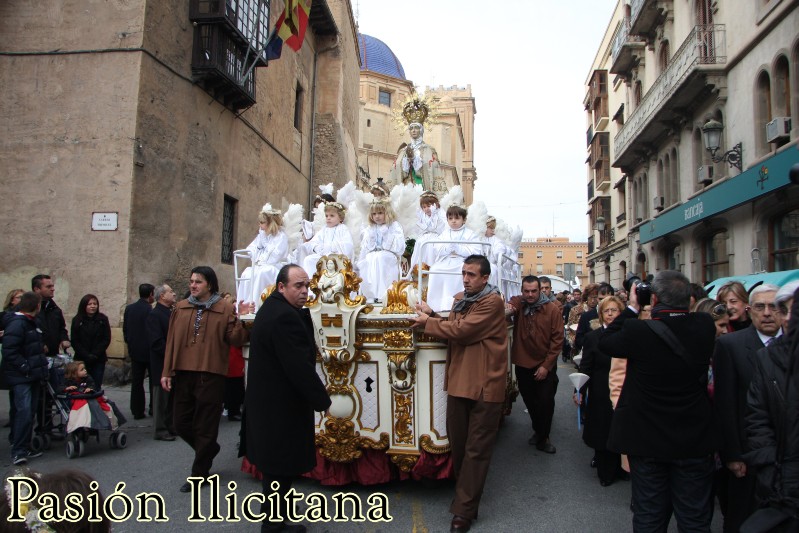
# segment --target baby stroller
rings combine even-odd
[[[64,377],[64,369],[67,364],[72,361],[72,356],[67,353],[60,353],[54,357],[47,357],[49,377],[43,384],[38,404],[37,423],[30,445],[30,449],[35,452],[50,449],[52,440],[63,440],[66,435],[66,423],[69,409],[64,407],[57,397],[56,392]]]
[[[52,383],[48,383],[48,391],[59,391],[55,396],[56,401],[64,427],[63,431],[66,436],[66,454],[69,459],[83,456],[89,439],[94,437],[99,444],[101,431],[110,431],[109,444],[112,449],[124,449],[127,444],[127,434],[118,428],[127,421],[113,402],[105,397],[103,391],[84,390],[72,388],[65,390],[64,371],[56,373],[58,381],[54,387]],[[55,380],[51,373],[51,382]]]

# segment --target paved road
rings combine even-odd
[[[547,455],[526,444],[531,434],[530,423],[520,398],[501,429],[479,515],[471,531],[496,533],[517,532],[631,532],[630,491],[629,482],[618,482],[606,489],[600,486],[594,469],[588,467],[593,452],[583,444],[576,427],[576,410],[571,401],[571,388],[566,376],[573,370],[562,364],[558,372],[561,378],[552,438],[558,454]],[[130,442],[125,450],[110,450],[105,435],[100,444],[90,441],[86,456],[72,460],[66,459],[63,443],[56,442],[50,451],[29,463],[29,467],[42,471],[52,471],[66,467],[83,469],[98,479],[102,493],[109,495],[120,481],[125,483],[124,493],[132,497],[142,492],[159,492],[164,498],[168,523],[140,523],[133,518],[113,526],[116,533],[155,531],[185,532],[200,531],[230,531],[257,532],[259,527],[248,522],[189,523],[191,496],[177,491],[190,470],[191,449],[182,441],[166,442],[152,440],[151,418],[135,422],[132,418],[126,426]],[[431,483],[404,482],[368,487],[324,487],[312,480],[301,480],[294,487],[305,495],[315,492],[325,495],[332,511],[334,494],[343,490],[355,492],[365,502],[369,494],[379,491],[388,497],[391,523],[332,522],[315,524],[310,530],[316,533],[392,532],[435,533],[448,532],[451,516],[447,512],[453,491],[451,482]],[[214,465],[213,473],[218,473],[222,481],[219,500],[222,516],[226,515],[227,482],[235,481],[239,504],[246,495],[260,490],[260,483],[240,472],[240,460],[236,457],[239,425],[223,419],[220,424],[220,442],[222,449]],[[128,416],[129,388],[110,388],[106,392]],[[7,471],[10,467],[8,439],[2,437],[0,444],[0,464]],[[5,422],[8,404],[7,394],[0,395],[0,421]],[[208,496],[204,492],[200,511],[207,517]],[[717,513],[713,531],[721,531]],[[672,520],[670,531],[677,531]]]

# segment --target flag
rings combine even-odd
[[[268,60],[278,59],[281,55],[282,49],[284,43],[294,50],[299,51],[302,46],[307,25],[311,4],[311,0],[285,0],[285,9],[281,14],[276,24],[273,37],[266,46],[265,53]]]

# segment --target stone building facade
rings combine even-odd
[[[524,239],[520,246],[518,261],[522,267],[522,276],[531,275],[559,276],[570,282],[577,276],[581,288],[587,284],[588,272],[586,265],[588,250],[587,242],[572,242],[566,237],[539,237],[534,239]]]
[[[789,0],[764,0],[760,2],[696,0],[687,3],[649,0],[620,0],[617,5],[588,76],[586,106],[591,128],[588,135],[589,190],[589,229],[595,233],[588,247],[592,279],[619,284],[628,271],[643,275],[665,269],[679,269],[695,282],[706,283],[721,277],[799,268],[799,190],[789,182],[788,169],[799,160],[799,4]],[[717,142],[705,137],[715,131],[721,137]],[[595,89],[593,82],[605,78],[605,83]]]
[[[95,3],[65,0],[58,9],[43,9],[35,3],[10,0],[0,5],[0,88],[5,96],[0,105],[4,132],[0,153],[5,168],[0,192],[7,205],[0,215],[0,286],[28,288],[32,275],[43,271],[56,277],[56,299],[70,319],[82,294],[95,293],[116,331],[112,353],[121,354],[117,332],[125,304],[136,298],[138,284],[167,282],[182,294],[193,266],[206,263],[216,269],[223,290],[234,290],[230,251],[246,246],[257,232],[258,209],[267,201],[277,206],[290,201],[308,206],[317,184],[332,181],[341,186],[357,171],[359,49],[349,0],[314,0],[303,45],[297,53],[284,45],[281,58],[255,68],[251,77],[246,77],[246,62],[257,55],[245,45],[260,26],[272,29],[283,7],[283,1],[247,0],[236,4],[238,11],[213,17],[212,9],[225,9],[225,2],[136,0]],[[92,218],[95,213],[116,214],[117,224],[108,231],[92,231]],[[261,10],[262,20],[252,19]]]

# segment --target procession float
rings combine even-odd
[[[426,262],[411,265],[411,248],[396,256],[397,273],[381,297],[367,298],[358,265],[348,253],[329,253],[330,249],[315,262],[315,271],[309,271],[310,289],[306,305],[312,317],[317,347],[316,370],[333,402],[328,412],[316,414],[317,466],[308,476],[328,485],[341,485],[354,482],[369,485],[397,479],[444,479],[452,476],[446,421],[447,394],[444,388],[448,343],[411,326],[416,304],[425,299],[430,277],[437,275]],[[423,125],[428,115],[425,103],[418,101],[403,108],[412,140],[399,151],[393,172],[397,181],[390,196],[396,210],[403,211],[404,196],[412,195],[414,214],[418,209],[420,193],[414,196],[407,191],[434,189],[443,194],[448,192],[442,184],[435,151],[423,142]],[[501,287],[507,298],[520,290],[520,269],[509,246],[495,256],[501,266],[492,281]],[[359,202],[371,200],[371,195],[358,194],[352,201],[347,223],[355,235],[365,218],[357,215]],[[515,381],[510,370],[507,376],[505,412],[509,413],[517,392]],[[241,272],[246,261],[257,261],[251,251],[236,251],[237,285],[242,282]],[[464,243],[486,251],[492,247],[491,241],[482,237],[488,217],[483,205],[481,239]],[[448,242],[439,238],[428,242],[416,241],[417,248],[433,247]],[[262,302],[274,288],[270,285],[259,295]],[[243,469],[257,475],[245,457]],[[512,324],[508,321],[508,336],[512,336]],[[521,230],[514,240],[521,241]],[[343,189],[337,200],[342,203]],[[508,351],[508,369],[512,368]]]

